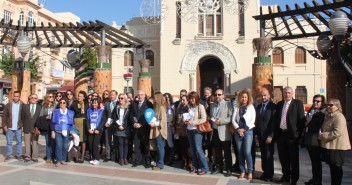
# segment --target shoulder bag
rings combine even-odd
[[[204,133],[212,132],[212,128],[209,122],[209,121],[208,117],[207,117],[205,122],[199,125],[197,125],[197,128],[199,132]],[[200,108],[198,105],[198,119],[200,119]]]

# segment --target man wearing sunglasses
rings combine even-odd
[[[227,172],[223,175],[227,177],[231,176],[232,159],[231,150],[231,137],[230,128],[229,128],[233,112],[232,105],[230,101],[225,101],[224,96],[225,98],[224,91],[221,89],[215,90],[216,102],[210,105],[210,122],[213,128],[213,133],[211,142],[213,147],[215,147],[215,157],[216,155],[215,161],[216,167],[212,170],[211,174],[223,173],[223,158],[225,158],[226,171]]]
[[[20,102],[21,92],[19,91],[14,91],[13,96],[13,100],[6,105],[3,113],[2,122],[4,124],[3,129],[4,129],[4,133],[6,133],[7,145],[7,151],[5,161],[7,161],[13,158],[13,153],[12,144],[13,138],[15,135],[16,139],[17,155],[17,159],[21,161],[23,160],[22,153],[22,131],[23,121],[21,115],[21,111],[23,106],[23,102],[21,100]]]
[[[24,105],[22,111],[23,129],[24,133],[25,149],[25,153],[24,157],[25,162],[26,162],[30,161],[31,157],[34,162],[38,162],[38,139],[39,135],[34,135],[37,133],[32,133],[36,121],[40,114],[41,108],[41,106],[37,104],[38,97],[36,94],[32,94],[29,98],[29,104]],[[32,151],[33,153],[30,152]]]

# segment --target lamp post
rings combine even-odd
[[[346,34],[348,30],[349,22],[349,20],[347,16],[344,12],[340,11],[335,11],[330,18],[329,26],[332,34],[333,36],[331,40],[328,35],[320,35],[316,43],[317,45],[318,51],[314,50],[308,50],[309,53],[315,58],[316,58],[320,60],[332,59],[333,58],[340,62],[346,71],[350,78],[352,78],[352,67],[348,58],[342,56],[340,50],[340,46],[343,41]],[[332,61],[334,60],[329,60]]]
[[[17,48],[14,48],[15,62],[15,67],[12,76],[12,91],[16,91],[16,90],[21,92],[21,100],[26,103],[28,101],[28,97],[30,93],[30,70],[28,62],[27,62],[29,57],[29,53],[31,49],[31,42],[29,37],[24,34],[24,32],[22,32],[17,42]]]
[[[127,74],[123,74],[123,76],[125,80],[127,83],[126,93],[130,92],[129,91],[129,82],[132,78],[133,74],[131,73],[125,73]]]

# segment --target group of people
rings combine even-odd
[[[262,88],[260,102],[255,103],[250,91],[246,89],[239,91],[233,100],[226,99],[223,89],[218,89],[213,93],[212,88],[206,87],[202,98],[198,93],[193,91],[188,93],[185,89],[180,91],[179,100],[175,102],[171,94],[158,92],[148,98],[143,90],[139,90],[135,98],[132,93],[119,93],[115,90],[109,91],[104,91],[101,97],[96,93],[88,95],[84,91],[80,91],[75,99],[73,91],[59,92],[55,94],[48,92],[45,96],[42,105],[37,104],[38,96],[34,94],[30,95],[28,104],[23,104],[20,100],[20,91],[14,91],[12,101],[5,106],[3,117],[3,124],[7,140],[7,155],[5,161],[13,158],[12,143],[13,137],[16,136],[17,156],[18,160],[38,162],[38,140],[39,134],[45,136],[46,144],[46,163],[53,163],[57,166],[67,165],[69,146],[69,140],[73,140],[75,144],[81,146],[80,153],[75,160],[82,164],[86,159],[93,165],[99,164],[103,143],[105,147],[105,162],[110,160],[115,161],[120,165],[126,165],[131,163],[133,167],[143,165],[154,170],[160,170],[164,168],[164,161],[168,161],[167,165],[173,165],[173,161],[177,158],[183,161],[182,168],[187,169],[191,173],[201,175],[223,173],[225,177],[231,176],[234,168],[240,172],[239,179],[246,178],[251,181],[253,177],[256,147],[260,148],[263,174],[258,178],[271,182],[274,174],[274,143],[276,142],[283,175],[277,182],[284,183],[296,184],[299,178],[299,145],[306,145],[312,164],[312,179],[305,184],[322,184],[322,160],[330,165],[331,179],[331,184],[341,184],[343,172],[342,168],[346,151],[352,149],[348,136],[346,120],[342,113],[342,108],[339,100],[335,99],[328,100],[326,105],[324,95],[314,95],[312,106],[305,116],[303,102],[293,98],[293,91],[291,87],[284,87],[284,99],[276,104],[272,102],[269,90]],[[212,131],[206,132],[201,132],[198,126],[210,123]],[[153,118],[147,121],[145,114],[148,109],[153,109],[155,113]],[[25,154],[22,156],[22,129],[24,134]],[[232,159],[232,146],[237,160],[234,165]]]

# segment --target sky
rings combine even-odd
[[[92,21],[99,20],[106,23],[110,25],[114,21],[119,25],[123,25],[133,17],[140,17],[140,7],[143,1],[151,1],[149,0],[46,0],[44,7],[52,12],[71,12],[75,14],[80,17],[81,21]],[[285,5],[288,4],[293,10],[296,2],[300,7],[304,7],[303,3],[307,2],[312,6],[312,0],[262,0],[260,5],[278,4],[281,6],[282,10],[286,10]],[[249,0],[249,4],[253,3],[253,0]],[[315,0],[321,4],[322,0]],[[42,0],[38,0],[39,4]]]

